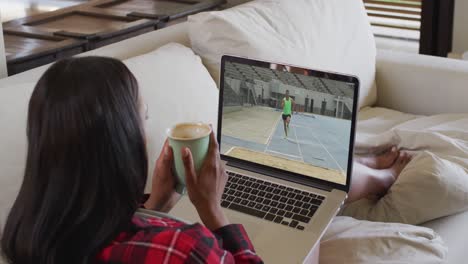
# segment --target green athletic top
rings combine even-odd
[[[283,98],[284,105],[283,112],[284,115],[291,115],[292,109],[292,98],[290,97],[288,101],[286,98]]]

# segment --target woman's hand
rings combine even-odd
[[[167,140],[166,140],[159,157],[156,162],[156,165],[153,173],[152,184],[152,190],[149,199],[145,202],[144,206],[148,209],[162,212],[166,212],[170,211],[180,198],[180,195],[175,192],[176,181],[173,170],[173,154],[172,149],[169,145]]]
[[[207,228],[211,230],[215,230],[229,224],[229,223],[220,205],[222,196],[227,179],[227,175],[221,162],[218,144],[213,131],[210,136],[210,144],[207,156],[202,166],[198,175],[196,174],[191,152],[188,148],[183,149],[182,153],[186,177],[186,185],[189,198],[196,208],[201,219]]]

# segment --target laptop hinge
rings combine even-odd
[[[291,176],[290,174],[282,172],[268,170],[260,166],[256,166],[252,164],[248,164],[248,165],[233,161],[229,161],[226,165],[233,167],[259,174],[265,175],[279,179],[311,187],[320,189],[326,191],[330,192],[333,190],[332,186],[328,186],[317,182],[315,182],[313,178],[303,178],[295,176]]]

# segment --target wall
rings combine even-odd
[[[322,101],[327,101],[326,109],[332,111],[336,108],[336,100],[334,102],[335,96],[328,94],[308,90],[288,85],[280,84],[280,88],[279,92],[284,95],[287,89],[290,91],[290,95],[295,97],[295,102],[300,105],[305,105],[305,98],[308,96],[309,99],[314,98],[314,108],[320,108]]]
[[[300,105],[304,105],[307,95],[309,99],[314,98],[314,107],[321,107],[321,103],[324,99],[327,103],[326,109],[332,111],[336,108],[335,96],[305,89],[283,84],[279,82],[275,83],[276,82],[266,83],[259,80],[255,80],[255,91],[257,96],[262,94],[262,87],[264,91],[264,98],[269,99],[272,92],[283,94],[285,94],[286,90],[290,90],[290,95],[294,97],[296,103]]]
[[[321,102],[325,100],[327,104],[326,110],[335,111],[336,105],[335,96],[328,94],[318,92],[283,84],[279,82],[268,83],[258,80],[254,80],[255,84],[254,85],[255,92],[257,95],[262,95],[262,88],[263,90],[265,99],[269,99],[272,92],[284,94],[286,90],[290,90],[291,96],[294,96],[296,103],[300,105],[304,105],[306,96],[310,99],[314,99],[314,107],[321,107]],[[225,80],[237,94],[240,92],[241,81],[227,77]],[[352,104],[352,99],[349,99],[348,103]]]
[[[454,33],[453,40],[453,48],[452,52],[454,53],[461,54],[468,51],[468,0],[455,0],[454,28],[453,35]]]
[[[4,41],[3,32],[2,23],[0,22],[0,78],[8,77],[7,76],[6,58],[4,46]],[[0,13],[0,20],[1,22],[1,11]]]
[[[240,91],[240,87],[241,81],[239,80],[227,77],[225,79],[226,81],[229,85],[234,91],[234,93],[235,91],[238,95]]]

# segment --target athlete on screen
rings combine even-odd
[[[282,117],[284,126],[284,130],[285,134],[284,138],[286,139],[288,137],[289,125],[295,106],[295,102],[294,101],[289,95],[289,90],[286,90],[285,98],[283,98],[281,105],[283,109]]]

